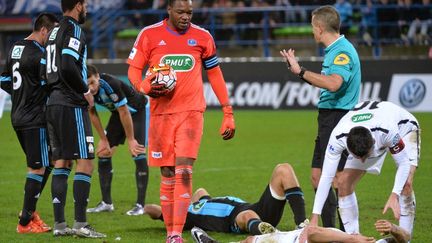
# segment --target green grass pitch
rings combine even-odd
[[[194,189],[205,186],[212,195],[235,195],[251,202],[258,200],[267,183],[273,168],[277,163],[290,162],[295,169],[305,195],[308,216],[311,211],[314,193],[309,181],[310,164],[316,131],[316,111],[235,111],[237,129],[235,139],[224,142],[218,134],[222,113],[218,111],[207,111],[205,117],[205,128],[199,157],[194,168],[193,181]],[[0,120],[0,186],[1,190],[0,201],[0,225],[4,228],[0,232],[0,242],[76,242],[80,241],[95,242],[164,242],[165,232],[163,222],[153,221],[146,216],[126,216],[125,212],[134,205],[136,194],[134,172],[134,165],[124,145],[120,147],[113,159],[114,174],[112,194],[116,211],[112,213],[88,214],[88,221],[98,230],[107,234],[108,238],[101,240],[84,240],[71,237],[55,238],[50,234],[28,235],[19,235],[15,231],[18,220],[17,215],[22,206],[24,184],[26,172],[25,158],[10,123],[10,113],[6,112]],[[417,201],[417,213],[413,242],[432,242],[432,192],[430,188],[432,184],[432,154],[431,150],[432,136],[432,113],[416,113],[422,128],[422,144],[421,159],[414,183]],[[356,191],[359,202],[361,233],[379,238],[373,227],[375,220],[381,218],[392,219],[392,213],[381,214],[382,209],[392,188],[395,172],[395,165],[389,155],[380,176],[366,175],[360,182]],[[50,180],[38,203],[38,210],[48,224],[53,225],[53,213],[50,198]],[[159,203],[159,171],[153,167],[150,172],[150,177],[146,203]],[[95,163],[89,206],[95,206],[101,197],[98,183],[97,163]],[[68,200],[66,207],[66,218],[69,225],[73,224],[72,178],[69,182]],[[291,230],[294,226],[291,210],[287,206],[282,221],[278,228],[282,230]],[[242,239],[245,235],[234,235],[218,233],[209,233],[223,243]],[[109,112],[101,112],[102,119],[106,122]],[[190,234],[185,232],[186,242],[192,242]],[[121,241],[116,241],[116,237],[121,237]]]

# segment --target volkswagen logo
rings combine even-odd
[[[423,81],[415,78],[416,79],[411,79],[406,82],[402,87],[400,90],[399,95],[399,101],[403,106],[407,108],[411,108],[416,106],[422,102],[426,94],[426,87]]]

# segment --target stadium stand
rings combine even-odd
[[[323,50],[315,44],[312,36],[310,22],[310,12],[320,4],[333,4],[342,15],[342,33],[346,34],[356,45],[361,55],[378,58],[395,55],[400,56],[427,56],[431,45],[432,16],[430,0],[333,0],[325,1],[309,0],[305,1],[291,0],[217,0],[205,1],[195,0],[193,22],[208,29],[214,37],[222,56],[240,57],[245,56],[271,57],[277,55],[280,48],[293,47],[299,50],[301,56],[321,56]],[[90,45],[89,57],[106,58],[122,58],[126,56],[136,36],[142,27],[166,18],[166,0],[111,0],[107,1],[89,0],[89,23],[85,26]],[[31,19],[38,13],[44,11],[60,13],[59,1],[51,0],[0,0],[0,58],[14,41],[23,37],[31,30]]]

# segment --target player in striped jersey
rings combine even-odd
[[[13,126],[23,150],[26,155],[28,172],[24,190],[24,202],[17,230],[18,233],[39,233],[49,231],[51,227],[47,227],[35,212],[38,199],[44,187],[52,168],[46,128],[45,112],[48,93],[46,82],[41,76],[41,66],[47,62],[44,56],[45,50],[43,47],[47,41],[49,33],[58,22],[57,18],[51,14],[45,13],[40,15],[36,18],[32,34],[25,39],[14,43],[7,57],[6,66],[0,78],[1,84],[1,88],[10,94],[12,99],[12,109],[11,118]]]
[[[399,225],[412,235],[415,212],[415,198],[412,186],[414,173],[417,167],[420,153],[420,127],[416,118],[406,110],[389,102],[367,101],[357,105],[354,109],[345,115],[332,132],[325,156],[323,171],[315,199],[311,224],[316,226],[318,222],[318,216],[321,212],[326,197],[337,169],[337,165],[343,151],[347,148],[349,155],[345,167],[340,177],[338,177],[340,213],[347,233],[359,233],[358,210],[357,198],[354,191],[357,184],[365,173],[379,174],[387,152],[391,153],[397,167],[393,189],[384,207],[383,214],[390,208],[393,212],[395,218],[399,220]]]

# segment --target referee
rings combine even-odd
[[[318,104],[318,133],[315,142],[315,146],[312,161],[312,184],[316,192],[320,177],[325,153],[331,132],[343,116],[358,103],[360,90],[361,76],[360,60],[354,46],[346,39],[344,35],[340,35],[340,16],[335,8],[327,5],[315,9],[312,13],[312,21],[313,34],[316,42],[325,45],[325,54],[320,74],[313,72],[300,65],[297,60],[293,49],[283,50],[280,52],[287,62],[290,71],[304,81],[316,87],[320,88],[320,96]],[[335,219],[337,203],[336,196],[331,188],[329,195],[326,201],[321,215],[324,227],[335,227]],[[347,155],[346,152],[339,162],[338,171],[343,170]],[[316,224],[319,222],[311,222]],[[339,226],[343,229],[343,225]]]

